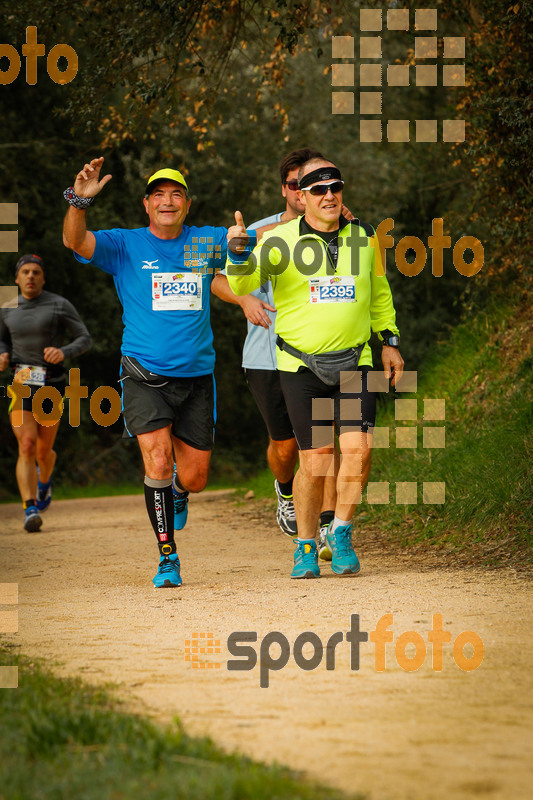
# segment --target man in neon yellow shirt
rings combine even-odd
[[[304,216],[278,227],[264,237],[252,254],[242,252],[248,237],[240,212],[236,213],[236,225],[228,230],[230,247],[226,272],[232,290],[238,295],[248,294],[270,278],[277,312],[276,329],[278,336],[277,361],[284,395],[299,449],[300,466],[294,481],[294,499],[298,528],[292,578],[318,577],[320,573],[315,539],[325,472],[331,460],[336,431],[343,459],[337,479],[337,501],[334,518],[328,530],[327,542],[332,554],[332,570],[341,575],[358,574],[360,566],[351,542],[352,528],[351,520],[368,479],[370,469],[372,429],[375,421],[376,394],[368,389],[368,374],[372,366],[372,356],[368,341],[373,330],[383,341],[382,359],[386,377],[394,384],[402,375],[403,361],[398,349],[399,339],[391,293],[382,265],[375,230],[368,224],[356,219],[349,223],[341,214],[343,181],[337,166],[324,159],[312,159],[301,168],[298,176],[300,196],[305,208]],[[308,353],[315,356],[360,347],[359,363],[356,357],[345,371],[325,380],[306,365]]]

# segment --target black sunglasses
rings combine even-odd
[[[286,181],[285,184],[291,191],[297,191],[298,189],[298,182],[297,178],[292,180]]]
[[[303,188],[302,191],[308,191],[315,196],[326,195],[329,190],[334,194],[342,191],[344,181],[339,180],[328,184],[316,184],[310,187]]]

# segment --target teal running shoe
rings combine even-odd
[[[294,566],[291,574],[291,578],[316,578],[320,577],[320,570],[318,564],[318,554],[316,542],[313,540],[294,540],[296,545],[294,556]]]
[[[39,512],[42,512],[48,509],[52,499],[52,492],[51,481],[45,484],[38,481],[38,489],[37,493],[36,506]]]
[[[189,492],[185,492],[181,493],[177,492],[173,485],[174,521],[174,530],[182,530],[186,525],[188,513],[188,502]]]
[[[332,571],[340,575],[352,575],[357,574],[360,570],[360,564],[351,542],[352,530],[352,524],[337,527],[334,533],[332,532],[333,520],[329,525],[326,537],[326,542],[328,547],[332,553]]]
[[[157,588],[170,588],[182,586],[182,579],[180,573],[180,562],[177,553],[172,553],[171,555],[160,555],[159,565],[157,573],[153,579],[154,586]]]
[[[39,514],[38,510],[36,506],[28,506],[25,510],[24,529],[28,532],[35,532],[39,531],[42,525],[42,520]]]

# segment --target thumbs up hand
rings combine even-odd
[[[235,211],[235,225],[230,226],[227,234],[228,248],[235,253],[241,253],[245,250],[249,240],[241,211]]]

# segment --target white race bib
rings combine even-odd
[[[152,274],[152,310],[202,310],[202,288],[201,275],[194,273],[166,273]]]
[[[46,367],[34,366],[26,364],[17,364],[15,367],[15,373],[18,373],[22,370],[29,370],[30,372],[29,377],[23,381],[23,383],[34,386],[44,386],[46,378]]]
[[[340,303],[355,302],[355,281],[354,276],[328,276],[324,277],[309,278],[310,303]]]

